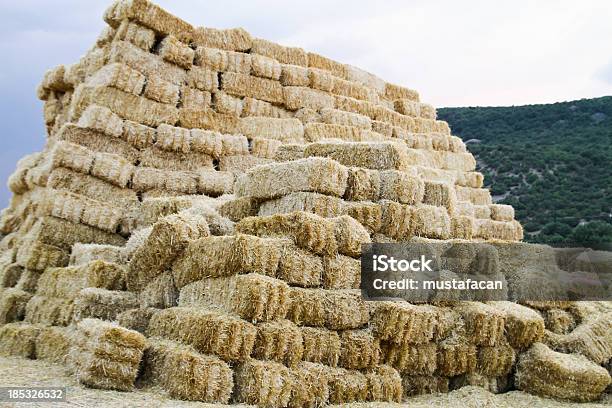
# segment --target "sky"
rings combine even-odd
[[[612,94],[612,0],[516,0],[512,1],[446,0],[335,0],[284,1],[278,0],[158,0],[157,4],[195,25],[222,28],[243,27],[254,36],[293,46],[298,46],[365,69],[388,81],[417,89],[423,100],[438,107],[455,106],[502,106],[557,102]],[[0,127],[0,208],[6,207],[11,196],[4,182],[14,170],[16,161],[25,154],[41,150],[45,142],[41,102],[37,100],[35,90],[46,70],[56,65],[73,63],[91,47],[104,26],[102,15],[111,0],[0,0]]]

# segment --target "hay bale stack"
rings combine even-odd
[[[360,369],[373,368],[378,365],[380,357],[380,347],[379,340],[375,338],[371,331],[366,328],[361,330],[345,330],[340,333],[341,351],[339,362],[339,366],[349,369]]]
[[[249,359],[244,362],[239,364],[235,369],[235,388],[234,399],[238,402],[257,405],[264,407],[282,407],[287,406],[291,397],[293,386],[293,376],[290,370],[279,363]]]
[[[146,345],[146,341],[143,335],[137,332],[123,328],[115,324],[95,319],[86,319],[78,323],[76,335],[70,354],[74,366],[77,379],[80,383],[94,388],[109,389],[128,391],[132,389],[138,372],[138,368]]]
[[[357,289],[360,287],[361,277],[361,263],[359,260],[343,255],[336,255],[334,256],[328,256],[323,258],[323,269],[321,277],[321,281],[323,289]]]
[[[337,332],[321,328],[307,327],[301,327],[301,331],[303,340],[303,360],[315,363],[319,363],[333,367],[337,366],[341,353],[341,341]]]
[[[233,373],[228,364],[216,357],[201,354],[189,346],[166,340],[153,339],[144,351],[143,364],[143,376],[148,382],[161,386],[174,399],[224,404],[229,402],[233,386]]]
[[[338,251],[340,254],[355,257],[359,257],[361,254],[362,244],[371,242],[369,233],[357,220],[347,215],[346,215],[330,219],[334,225]]]
[[[325,218],[330,217],[336,217],[342,214],[343,201],[337,197],[317,193],[307,192],[294,192],[279,198],[266,201],[259,206],[259,211],[257,215],[262,216],[267,216],[282,213],[289,213],[297,211],[309,212]]]
[[[63,363],[67,362],[68,357],[72,343],[72,338],[73,334],[71,328],[50,326],[41,328],[40,332],[35,342],[36,354],[36,358],[50,361],[56,363]]]
[[[324,261],[319,257],[312,254],[293,245],[287,245],[284,249],[282,256],[280,260],[277,274],[278,278],[283,280],[292,286],[307,287],[316,287],[320,286],[324,272]]]
[[[118,324],[123,327],[136,331],[140,333],[145,334],[149,325],[151,319],[158,309],[152,308],[138,308],[136,309],[131,309],[118,314],[116,319]]]
[[[449,390],[449,380],[447,377],[439,376],[421,376],[417,375],[415,376],[409,375],[402,377],[402,384],[404,391],[404,397],[410,397],[418,395],[427,394],[447,393]]]
[[[544,334],[544,320],[537,312],[527,307],[510,302],[490,302],[491,305],[505,314],[505,328],[506,336],[511,346],[518,349],[526,349],[532,344],[541,340]]]
[[[329,370],[329,402],[332,404],[359,402],[367,401],[369,395],[368,384],[368,378],[361,372],[354,370],[348,370],[341,368],[333,368]]]
[[[432,342],[423,344],[399,344],[388,342],[384,342],[381,346],[381,352],[382,356],[381,361],[393,367],[401,373],[407,375],[433,375],[437,367],[437,344]]]
[[[372,401],[401,402],[403,393],[402,380],[398,372],[390,366],[382,365],[367,371],[365,375],[367,380],[367,385],[368,393],[367,400]]]
[[[457,309],[464,319],[466,336],[472,344],[488,346],[494,346],[504,337],[505,319],[504,313],[495,308],[482,303],[472,302],[462,302]]]
[[[28,292],[14,288],[9,288],[0,291],[0,324],[5,324],[21,320],[24,318],[27,304],[32,297],[32,294]]]
[[[383,301],[375,304],[371,314],[371,324],[375,335],[382,340],[387,340],[394,343],[401,344],[409,343],[414,344],[420,344],[427,343],[432,340],[437,330],[439,315],[435,309],[429,307],[413,305],[406,302],[399,302]]]
[[[159,337],[184,343],[190,345],[203,354],[214,354],[226,361],[242,361],[250,356],[256,339],[257,331],[255,326],[235,316],[216,311],[194,308],[186,308],[176,307],[158,311],[151,319],[147,331],[147,335]]]
[[[501,342],[494,346],[486,346],[478,348],[477,365],[477,369],[479,373],[489,377],[498,377],[506,375],[510,372],[514,365],[516,358],[516,354],[513,348],[505,341]]]
[[[456,376],[461,374],[474,372],[477,365],[477,347],[468,343],[463,339],[458,339],[452,338],[438,343],[438,349],[437,374],[448,377]]]
[[[252,355],[256,359],[275,361],[293,368],[302,358],[304,351],[304,347],[302,333],[296,325],[287,320],[280,320],[276,321],[266,322],[257,325],[257,335]]]
[[[118,314],[140,306],[140,302],[137,295],[133,293],[125,291],[114,291],[96,288],[85,288],[80,291],[74,300],[73,313],[73,317],[74,321],[78,321],[88,318],[92,318],[110,321],[114,321]]]
[[[367,306],[361,298],[359,291],[345,290],[330,291],[332,290],[310,289],[292,287],[290,292],[291,300],[291,305],[288,313],[287,318],[299,325],[305,325],[317,327],[326,327],[333,330],[338,330],[359,328],[368,323],[369,317]]]
[[[602,393],[611,382],[610,375],[605,368],[599,366],[582,356],[573,354],[564,354],[552,351],[542,343],[535,343],[530,349],[519,356],[515,378],[516,388],[538,395],[580,402],[594,401],[600,397]]]
[[[0,355],[7,356],[17,356],[32,359],[36,357],[36,340],[40,332],[40,327],[38,326],[20,322],[18,323],[10,323],[0,326]]]
[[[309,156],[326,157],[334,160],[346,166],[353,166],[376,170],[406,170],[409,165],[408,152],[404,146],[398,143],[388,142],[362,142],[344,143],[322,142],[320,143],[313,143],[307,146],[304,152],[304,156]]]
[[[293,385],[288,407],[292,408],[305,407],[316,407],[325,405],[329,399],[328,370],[326,366],[320,364],[307,362],[302,362],[291,370],[293,377]]]

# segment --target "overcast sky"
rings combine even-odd
[[[377,1],[367,0],[327,1],[233,0],[158,0],[158,4],[193,24],[224,28],[242,26],[254,35],[288,45],[299,46],[365,69],[389,81],[417,89],[424,100],[437,106],[516,105],[564,101],[612,94],[612,0],[516,0],[512,1],[444,0]],[[3,94],[0,100],[0,122],[2,129],[0,156],[0,207],[4,207],[10,196],[4,185],[16,162],[24,154],[41,149],[44,143],[41,104],[35,97],[35,89],[46,69],[62,63],[72,63],[91,46],[104,25],[101,15],[111,0],[0,0],[0,88]]]

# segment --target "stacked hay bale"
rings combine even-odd
[[[175,398],[216,403],[236,402],[273,407],[303,407],[366,401],[397,401],[414,394],[444,391],[467,384],[502,392],[509,386],[518,358],[526,379],[534,374],[539,352],[526,351],[545,336],[544,319],[533,309],[511,303],[415,305],[404,302],[364,302],[359,293],[361,244],[374,241],[391,242],[420,237],[437,241],[453,239],[519,241],[523,233],[511,207],[493,204],[470,152],[414,90],[387,83],[364,71],[294,47],[283,46],[252,37],[243,29],[196,28],[145,0],[119,0],[103,16],[108,25],[91,50],[77,63],[48,71],[37,93],[43,103],[48,140],[44,151],[22,159],[8,182],[14,196],[0,220],[0,349],[4,353],[64,362],[71,346],[77,359],[71,362],[79,379],[88,386],[126,390],[133,386],[140,362],[142,382],[159,386]],[[600,321],[556,342],[558,351],[588,352],[584,338],[592,333],[607,335],[609,329]],[[592,357],[601,365],[611,355],[608,343],[600,343]],[[546,317],[567,333],[576,321],[565,323],[559,312]],[[597,381],[588,382],[590,399],[607,380],[598,371]],[[555,391],[524,387],[556,397]]]

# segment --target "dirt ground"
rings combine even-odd
[[[133,392],[104,391],[85,388],[79,385],[63,366],[42,361],[8,357],[0,357],[0,386],[56,386],[67,387],[67,403],[0,403],[0,407],[13,407],[17,408],[34,407],[48,408],[53,406],[64,407],[102,407],[106,408],[143,407],[184,407],[205,408],[219,406],[215,404],[196,403],[172,400],[159,388],[140,389]],[[382,408],[400,407],[421,408],[454,408],[458,407],[473,408],[537,408],[542,407],[565,408],[573,407],[588,408],[602,408],[612,406],[612,396],[608,394],[607,399],[596,404],[571,404],[540,398],[521,392],[512,392],[498,395],[492,394],[478,387],[466,387],[448,394],[428,395],[411,398],[403,404],[372,403],[366,404],[346,404],[341,407]]]

